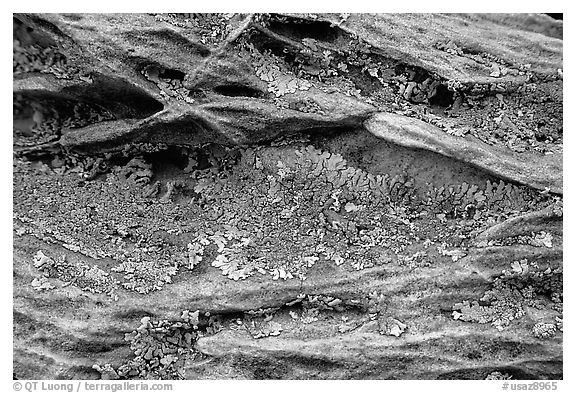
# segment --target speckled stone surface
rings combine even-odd
[[[563,290],[562,83],[562,23],[543,15],[326,14],[15,14],[14,19],[14,150],[13,167],[14,251],[13,266],[14,376],[22,379],[562,379]]]

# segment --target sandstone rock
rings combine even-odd
[[[562,193],[562,154],[548,156],[525,153],[520,154],[484,144],[469,136],[460,137],[448,135],[436,127],[432,126],[421,121],[390,113],[380,113],[366,121],[365,127],[374,134],[392,143],[412,148],[429,150],[461,161],[467,162],[499,177],[543,190],[547,189],[555,193]]]
[[[20,379],[229,379],[482,379],[502,375],[516,379],[563,379],[562,198],[562,24],[542,15],[291,14],[15,14],[14,19],[14,245],[13,268],[14,376]]]
[[[562,51],[562,41],[554,38],[534,33],[524,33],[520,39],[510,27],[511,21],[516,26],[528,25],[534,16],[520,15],[464,14],[414,14],[408,15],[386,14],[352,14],[347,19],[338,25],[341,29],[352,32],[361,37],[387,55],[409,62],[453,80],[465,83],[469,82],[480,83],[491,81],[486,65],[465,56],[465,54],[486,53],[496,57],[505,59],[513,64],[521,64],[527,60],[540,72],[551,75],[556,74],[562,63],[558,56]],[[555,20],[540,16],[541,24],[533,23],[534,28],[543,30],[559,24]],[[438,44],[450,42],[456,46],[455,50],[443,50]],[[337,23],[338,15],[332,14],[318,19]],[[499,80],[519,82],[522,78],[509,75]],[[539,52],[541,56],[533,56],[534,52]]]

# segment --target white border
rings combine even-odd
[[[576,370],[571,350],[575,345],[573,333],[574,321],[573,305],[574,292],[570,279],[576,277],[573,240],[576,236],[572,222],[575,218],[573,170],[576,166],[574,150],[574,99],[571,93],[574,85],[574,42],[568,37],[576,37],[575,18],[566,2],[549,0],[515,2],[499,0],[486,0],[470,2],[464,0],[454,1],[403,1],[399,2],[354,0],[346,2],[299,0],[289,0],[279,4],[268,1],[204,1],[139,2],[135,3],[105,0],[91,2],[69,1],[33,0],[24,2],[4,2],[2,6],[7,12],[3,12],[2,37],[4,59],[1,63],[3,79],[5,83],[2,96],[2,119],[6,122],[0,134],[1,158],[0,183],[4,190],[1,194],[1,234],[2,265],[1,305],[5,321],[0,326],[4,352],[1,357],[1,391],[12,391],[12,194],[12,171],[12,135],[8,125],[11,114],[10,95],[8,85],[10,46],[10,14],[18,12],[160,12],[188,11],[203,12],[536,12],[563,12],[565,29],[564,68],[564,107],[570,109],[564,113],[564,128],[567,132],[564,137],[564,191],[565,237],[564,264],[566,282],[563,290],[567,305],[564,311],[565,320],[564,343],[564,380],[559,383],[559,392],[575,391],[574,373],[568,370]],[[321,389],[365,389],[369,391],[413,391],[472,392],[502,391],[500,382],[478,381],[282,381],[174,381],[174,392],[186,392],[196,389],[214,389],[262,391],[309,391]]]

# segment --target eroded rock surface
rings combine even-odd
[[[518,153],[497,147],[488,145],[470,136],[459,137],[444,133],[439,128],[419,120],[391,113],[380,113],[365,121],[366,129],[385,140],[395,144],[412,148],[432,151],[473,165],[498,177],[528,185],[534,188],[562,194],[562,154],[546,155],[526,153]]]
[[[236,378],[381,379],[561,379],[563,311],[562,260],[562,24],[543,15],[185,14],[14,15],[14,375],[23,379],[147,378],[184,379]]]

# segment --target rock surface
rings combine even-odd
[[[387,113],[380,113],[373,116],[365,122],[366,129],[383,139],[395,144],[416,149],[429,150],[473,165],[498,177],[530,186],[534,188],[543,190],[547,189],[552,192],[562,194],[562,153],[549,156],[535,155],[528,153],[517,153],[509,150],[488,145],[470,136],[461,137],[449,135],[434,126],[419,120],[399,115]]]
[[[19,14],[14,16],[14,311],[13,375],[20,379],[482,379],[498,377],[518,379],[562,379],[563,288],[562,275],[562,24],[544,15],[306,14]]]

